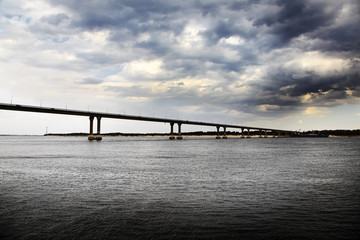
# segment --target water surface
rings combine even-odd
[[[233,139],[220,140],[212,139],[185,139],[181,141],[170,141],[165,138],[106,138],[101,142],[88,142],[86,138],[74,137],[2,137],[0,139],[0,238],[5,239],[241,239],[358,239],[360,231],[360,139],[303,138]]]

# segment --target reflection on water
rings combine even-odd
[[[89,142],[84,138],[50,137],[0,137],[0,222],[2,239],[232,239],[236,238],[259,239],[356,239],[360,232],[360,158],[360,139],[229,139],[225,140],[205,139],[187,139],[180,141],[170,141],[164,138],[106,138],[101,142]]]

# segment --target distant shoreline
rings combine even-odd
[[[318,137],[341,138],[360,138],[360,130],[323,130],[321,131],[314,131],[300,132],[297,134],[290,136],[286,137]],[[101,136],[106,137],[168,137],[171,133],[127,133],[115,132],[113,133],[102,133]],[[199,131],[194,132],[185,132],[180,135],[190,137],[213,137],[217,136],[217,132],[213,131],[207,132]],[[50,133],[43,136],[67,136],[84,137],[89,135],[89,133]],[[244,135],[240,132],[231,132],[226,132],[226,136],[235,138],[238,137],[243,137],[241,136],[247,137],[248,133],[244,131]],[[255,138],[260,136],[259,132],[255,131],[251,131],[249,136]],[[268,133],[267,137],[272,138],[274,134]],[[264,133],[261,133],[262,137],[265,137]],[[220,135],[223,136],[223,132],[220,132]],[[175,137],[178,133],[174,133]],[[284,137],[283,135],[279,137]],[[277,134],[274,135],[277,137]]]
[[[141,134],[141,135],[137,134],[131,135],[105,135],[101,134],[102,137],[110,137],[108,138],[114,137],[112,138],[121,137],[131,137],[129,138],[145,137],[149,138],[154,137],[162,137],[166,138],[170,136],[170,134],[149,135],[145,134]],[[0,135],[1,136],[35,136],[56,137],[85,137],[89,134],[85,135],[79,135],[59,134],[46,134],[44,135]],[[182,134],[183,137],[199,138],[204,137],[215,137],[218,135],[186,135]],[[354,136],[343,136],[329,135],[329,136],[325,138],[360,138],[360,135]],[[241,135],[227,135],[228,138],[241,138]],[[250,138],[259,138],[259,135],[250,135]],[[267,138],[273,138],[273,136],[268,134]],[[305,136],[302,138],[315,138],[309,136]],[[279,138],[283,138],[286,136],[282,136]],[[314,137],[316,138],[321,138],[323,137]],[[247,135],[245,135],[246,139]],[[263,134],[262,137],[264,138]]]
[[[298,133],[286,137],[318,137],[341,138],[360,138],[360,129],[355,130],[319,130],[300,132],[296,132]],[[169,137],[171,133],[128,133],[114,132],[112,133],[101,133],[101,136],[106,137]],[[80,132],[74,133],[50,133],[42,135],[20,134],[0,134],[1,137],[8,136],[46,136],[69,137],[88,137],[89,133]],[[200,131],[194,132],[185,132],[180,135],[187,137],[213,137],[217,136],[217,131],[210,131],[206,132]],[[238,138],[242,137],[242,133],[237,131],[227,131],[226,135],[231,138]],[[259,137],[259,131],[251,131],[249,136],[254,138]],[[268,139],[273,137],[273,133],[268,133],[267,135]],[[244,132],[244,137],[248,137],[248,131]],[[220,132],[220,136],[223,136],[223,132]],[[264,137],[264,133],[262,131],[261,135]],[[177,137],[177,132],[173,134]],[[284,137],[283,135],[279,137]],[[274,135],[277,137],[277,134]]]

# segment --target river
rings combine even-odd
[[[360,232],[360,139],[342,138],[288,138],[236,139],[188,138],[171,141],[165,138],[108,137],[99,142],[90,142],[84,137],[0,136],[0,239],[272,239],[358,239]]]

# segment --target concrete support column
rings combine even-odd
[[[251,138],[250,135],[250,129],[248,127],[247,132],[247,138]]]
[[[181,132],[181,125],[183,124],[179,123],[178,124],[178,134],[177,139],[181,140],[182,139],[183,139]]]
[[[217,134],[216,139],[221,139],[220,132],[219,133],[220,129],[220,126],[215,127],[217,128]]]
[[[277,136],[278,134],[278,138],[280,138],[280,132],[279,130]]]
[[[275,131],[272,131],[273,137],[274,139],[275,137]]]
[[[223,130],[224,128],[223,137],[221,138],[226,139],[228,138],[226,134],[226,128],[224,125]]]
[[[95,139],[99,141],[103,139],[102,138],[100,131],[101,133],[101,117],[96,117],[97,119],[97,133],[95,137]]]
[[[89,118],[90,120],[90,133],[88,137],[89,138],[87,139],[91,141],[95,139],[93,133],[93,124],[94,116],[90,116]]]
[[[264,138],[265,138],[269,137],[267,135],[267,131],[265,129],[265,133]]]
[[[241,128],[241,138],[245,138],[244,133],[244,128]]]
[[[259,138],[262,138],[262,131],[263,130],[259,129]]]
[[[174,128],[173,130],[174,126],[174,124],[172,121],[170,124],[171,128],[170,135],[169,139],[172,140],[176,139],[175,138],[174,133]]]

